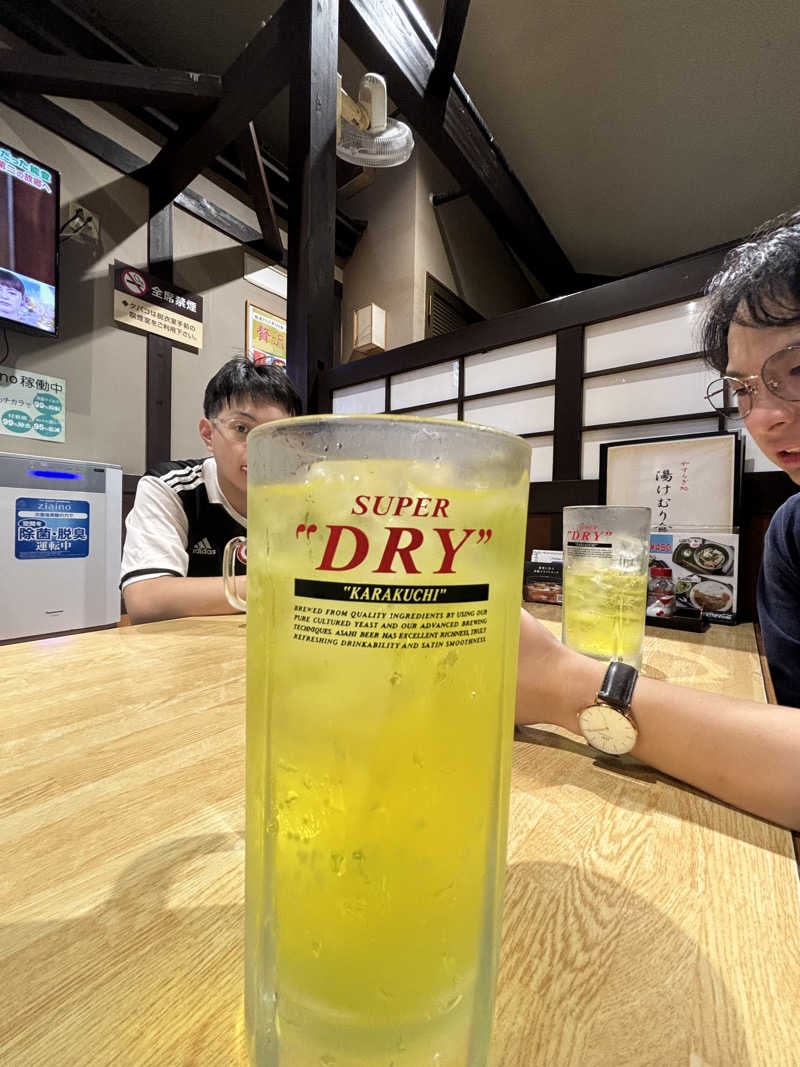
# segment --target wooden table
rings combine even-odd
[[[0,891],[0,1062],[5,1067],[234,1065],[242,1063],[243,723],[244,621],[232,617],[153,624],[9,646],[2,649],[0,848],[4,860]],[[800,1063],[800,906],[790,836],[630,761],[622,766],[598,761],[579,740],[527,727],[515,749],[509,860],[494,1061],[503,1067],[776,1067]],[[647,674],[764,699],[751,626],[687,636],[661,632],[646,639]]]

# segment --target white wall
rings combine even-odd
[[[145,268],[147,261],[147,193],[143,185],[124,176],[7,107],[0,105],[0,139],[53,167],[61,173],[61,222],[67,221],[66,204],[77,199],[98,215],[102,226],[98,249],[73,240],[63,241],[60,277],[61,331],[58,339],[33,337],[8,330],[10,351],[6,364],[67,379],[66,441],[62,444],[0,434],[0,451],[97,460],[120,464],[126,473],[142,473],[145,455],[145,366],[146,344],[144,336],[115,327],[112,316],[113,282],[110,271],[115,258]]]
[[[417,139],[414,158],[415,182],[413,333],[413,340],[423,339],[425,335],[425,322],[426,272],[430,272],[435,278],[464,299],[458,277],[454,270],[455,262],[448,254],[448,246],[443,242],[437,219],[437,211],[430,202],[430,192],[448,192],[456,187],[453,179],[421,140]]]
[[[483,214],[468,196],[434,208],[429,195],[457,190],[458,184],[423,141],[418,139],[415,151],[416,165],[416,183],[414,340],[422,339],[424,335],[426,273],[430,273],[486,319],[538,302],[536,296],[514,260]]]
[[[372,184],[356,196],[344,202],[343,208],[351,217],[368,219],[368,227],[343,271],[342,326],[342,361],[359,358],[359,354],[352,353],[353,337],[353,310],[372,302],[386,310],[387,348],[397,348],[414,340],[412,315],[414,287],[414,265],[415,170],[413,161],[399,167],[376,170]]]
[[[410,161],[402,166],[375,171],[370,187],[341,204],[349,215],[368,220],[367,230],[344,269],[342,361],[360,357],[352,352],[352,310],[373,301],[387,311],[387,350],[424,339],[426,279],[428,272],[487,318],[536,302],[534,292],[485,218],[468,198],[435,209],[430,201],[430,193],[452,191],[458,184],[419,138]]]
[[[172,434],[172,458],[192,458],[206,454],[197,430],[202,413],[202,402],[206,383],[226,360],[244,355],[246,301],[250,300],[262,308],[286,318],[286,300],[244,280],[244,254],[242,246],[207,226],[199,220],[176,209],[173,215],[173,252],[175,285],[203,296],[204,328],[203,348],[197,353],[173,347]]]

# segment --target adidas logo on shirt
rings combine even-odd
[[[192,555],[214,555],[217,553],[210,543],[207,537],[204,537],[192,547]]]

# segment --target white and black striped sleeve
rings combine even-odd
[[[122,558],[120,588],[140,580],[164,576],[186,577],[188,569],[188,520],[177,493],[161,478],[145,475],[138,482],[134,505],[126,520],[126,536]]]

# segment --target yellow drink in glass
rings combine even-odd
[[[599,561],[583,560],[576,563],[564,573],[563,622],[564,641],[572,648],[595,658],[606,660],[619,659],[637,668],[641,667],[641,651],[647,591],[647,575],[616,570]]]
[[[563,510],[564,541],[563,574],[562,641],[572,649],[601,660],[621,660],[637,669],[641,668],[647,593],[647,569],[649,557],[651,514],[649,507],[609,506],[569,506]]]
[[[483,1067],[487,1061],[495,978],[513,719],[527,468],[497,487],[458,488],[459,473],[443,463],[327,460],[310,466],[301,482],[259,485],[252,478],[248,497],[247,1006],[250,1049],[253,1063],[297,1067],[390,1067]]]

